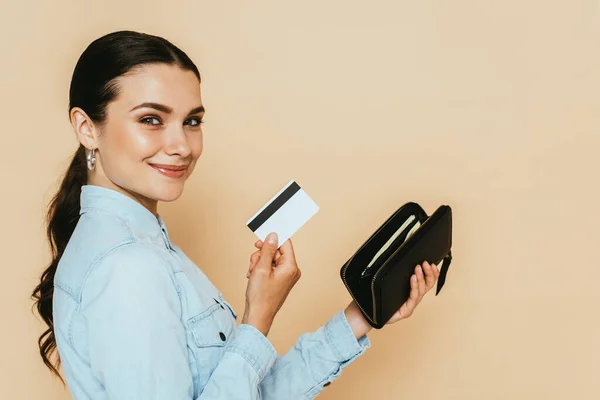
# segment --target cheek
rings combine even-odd
[[[202,137],[200,136],[189,139],[188,143],[190,147],[191,157],[192,158],[191,163],[191,168],[189,169],[188,176],[194,171],[198,160],[201,155],[203,151],[203,146]]]
[[[144,133],[135,132],[129,136],[128,141],[124,146],[128,146],[129,151],[134,159],[138,161],[154,156],[164,145],[160,135],[157,131],[155,135]]]
[[[201,133],[200,135],[194,136],[190,138],[189,143],[193,159],[195,160],[201,156],[203,149],[203,138]]]
[[[109,178],[116,179],[124,173],[123,171],[132,171],[125,175],[137,174],[137,166],[142,161],[151,157],[161,149],[162,144],[160,139],[160,135],[152,135],[147,132],[141,132],[131,127],[124,127],[106,132],[102,149],[103,153],[102,162],[102,166]]]
[[[153,135],[146,132],[142,132],[131,128],[128,130],[123,130],[114,136],[114,140],[111,141],[110,150],[112,154],[117,155],[121,162],[138,162],[152,156],[161,149],[162,143],[159,134]]]

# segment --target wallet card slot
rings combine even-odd
[[[411,216],[394,234],[378,252],[375,256],[362,272],[361,277],[368,276],[374,274],[390,255],[410,237],[421,224],[414,214]]]
[[[354,258],[357,254],[362,263],[369,262],[365,260],[371,260],[388,239],[402,224],[402,223],[412,215],[416,215],[420,221],[423,217],[424,214],[426,219],[427,216],[422,208],[417,203],[408,203],[401,207],[384,222],[365,242],[357,251],[353,257]]]

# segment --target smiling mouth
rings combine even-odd
[[[163,175],[172,178],[179,178],[183,176],[189,165],[176,165],[154,164],[149,164],[152,168]]]

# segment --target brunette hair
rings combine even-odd
[[[200,79],[200,74],[197,67],[185,53],[171,42],[161,37],[133,31],[123,30],[107,34],[91,42],[81,55],[75,67],[70,84],[69,97],[69,115],[73,107],[80,107],[93,122],[101,126],[106,122],[106,106],[120,94],[120,88],[115,79],[137,68],[150,64],[162,63],[176,66],[193,72]],[[53,304],[54,278],[60,259],[79,220],[81,187],[87,183],[87,171],[86,149],[81,144],[76,151],[62,179],[59,189],[48,205],[46,219],[47,226],[46,232],[51,251],[51,261],[41,276],[40,281],[31,294],[35,308],[48,327],[37,340],[41,357],[46,366],[64,383],[58,369],[61,363],[60,357],[57,351],[53,322]],[[55,363],[50,359],[55,355]]]

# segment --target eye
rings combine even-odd
[[[160,125],[160,119],[157,117],[152,116],[148,116],[140,120],[141,123],[149,125]],[[155,124],[151,122],[148,122],[148,120],[155,120],[159,121],[158,124]]]
[[[196,117],[195,118],[191,118],[186,121],[195,121],[195,124],[188,124],[191,126],[199,126],[205,122],[200,118]]]

